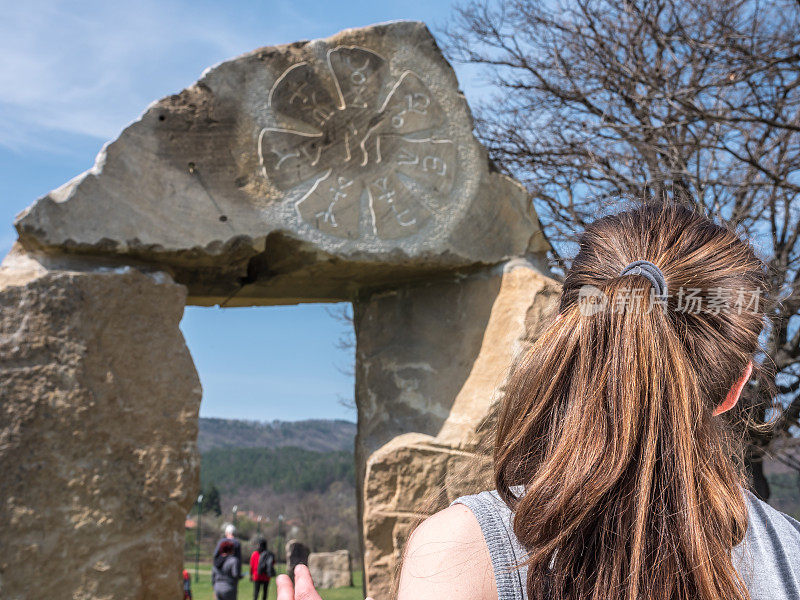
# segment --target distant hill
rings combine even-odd
[[[291,446],[315,452],[330,452],[340,451],[353,452],[357,424],[343,420],[332,420],[314,419],[299,421],[278,421],[266,422],[212,418],[200,418],[198,444],[200,452],[204,454],[210,450],[222,448],[277,448]]]

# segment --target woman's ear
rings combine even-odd
[[[733,408],[737,403],[741,395],[744,386],[749,380],[752,374],[753,369],[753,365],[752,361],[749,361],[744,372],[740,378],[729,391],[724,401],[714,410],[713,415],[719,415]]]

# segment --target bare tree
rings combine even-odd
[[[324,524],[326,517],[325,505],[319,494],[313,493],[307,495],[295,505],[295,510],[300,520],[300,530],[302,537],[302,541],[313,551],[319,551],[323,535]]]
[[[332,308],[326,306],[326,312],[334,319],[341,324],[342,329],[335,345],[341,356],[346,356],[348,361],[346,365],[337,364],[337,369],[342,373],[352,378],[355,377],[355,354],[356,344],[354,323],[353,306],[351,303],[341,303]],[[345,397],[341,395],[337,395],[337,400],[340,405],[355,413],[357,409],[354,396]]]
[[[771,269],[771,297],[779,299],[768,333],[767,359],[774,362],[775,380],[784,409],[773,434],[752,432],[754,480],[765,486],[759,456],[770,446],[779,459],[800,469],[788,448],[796,436],[800,411],[800,183],[800,0],[502,0],[468,2],[457,9],[457,17],[443,34],[450,59],[480,66],[494,93],[477,107],[476,128],[497,166],[526,183],[553,249],[554,270],[564,272],[576,233],[597,216],[617,207],[621,198],[647,198],[662,194],[687,196],[713,218],[731,223],[752,240]],[[767,419],[770,411],[761,409],[760,418]]]

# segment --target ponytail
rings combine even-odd
[[[729,231],[684,208],[649,206],[597,221],[587,229],[561,295],[560,317],[540,336],[511,379],[499,418],[495,455],[495,487],[514,512],[514,533],[528,551],[527,587],[529,600],[637,600],[643,597],[671,600],[744,600],[750,596],[732,563],[731,549],[744,538],[747,521],[740,448],[714,410],[747,367],[757,347],[764,314],[682,313],[674,296],[659,303],[651,273],[620,274],[630,262],[642,259],[659,266],[671,291],[686,285],[705,290],[723,289],[730,300],[743,286],[750,292],[763,284],[763,267],[750,248]]]

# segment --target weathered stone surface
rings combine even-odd
[[[285,553],[287,565],[286,572],[293,581],[294,579],[294,567],[300,564],[308,565],[308,562],[310,551],[307,546],[295,539],[290,539],[285,546]]]
[[[348,550],[341,550],[333,552],[311,553],[308,558],[308,565],[316,588],[321,589],[326,589],[351,586],[353,585],[352,579],[351,558]]]
[[[425,516],[446,507],[457,496],[492,488],[490,454],[493,417],[506,380],[516,359],[531,345],[540,325],[553,310],[559,286],[526,261],[512,261],[505,265],[448,285],[439,283],[429,287],[399,290],[395,295],[377,298],[357,310],[359,429],[357,448],[362,483],[361,501],[366,589],[373,598],[391,597],[393,579],[403,545],[411,529]],[[399,434],[402,423],[410,423],[415,432]]]
[[[506,258],[543,251],[547,248],[523,187],[490,169],[485,153],[472,134],[472,118],[453,72],[423,23],[397,22],[340,32],[331,38],[260,49],[210,68],[191,88],[157,102],[100,153],[94,168],[39,200],[16,220],[20,239],[26,248],[121,257],[169,267],[176,280],[188,286],[191,303],[242,305],[352,298],[359,289],[418,279],[434,273],[496,263]]]
[[[391,597],[395,578],[399,567],[402,549],[411,531],[427,516],[447,507],[449,503],[458,496],[492,488],[491,465],[490,454],[476,448],[466,451],[438,442],[434,437],[417,433],[409,433],[397,437],[370,456],[366,466],[364,482],[364,514],[363,518],[365,581],[367,594],[373,598]]]
[[[179,596],[183,543],[183,521],[198,484],[198,461],[195,444],[201,386],[178,326],[187,293],[163,274],[149,276],[132,269],[87,272],[47,269],[31,259],[14,253],[0,266],[0,496],[0,597],[9,600],[40,598],[171,600]]]

